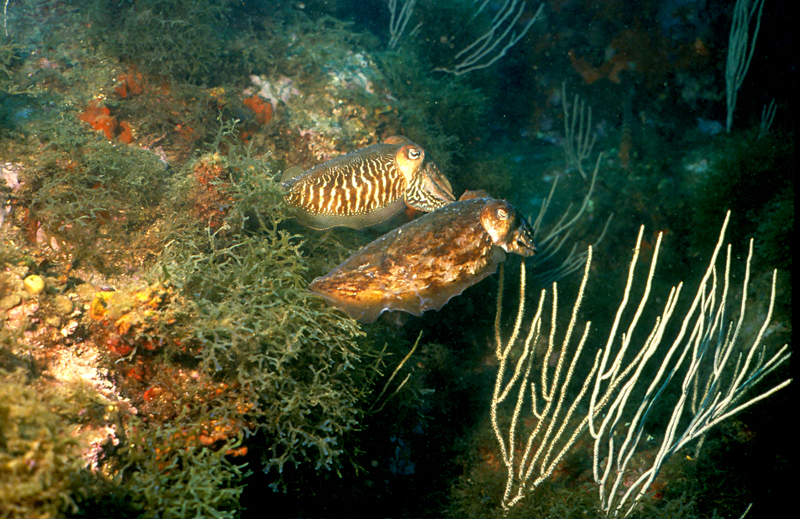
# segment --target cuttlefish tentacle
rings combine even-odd
[[[422,211],[429,212],[437,209],[451,202],[452,194],[452,189],[448,180],[442,173],[434,162],[429,161],[409,183],[405,193],[405,201],[408,206]]]

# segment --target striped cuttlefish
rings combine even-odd
[[[305,171],[298,167],[287,168],[281,180],[286,191],[284,198],[292,213],[304,225],[319,230],[340,226],[358,229],[378,224],[404,211],[407,207],[425,212],[430,212],[455,201],[450,183],[432,159],[426,156],[425,150],[405,137],[394,136],[381,143],[372,145],[336,158]]]

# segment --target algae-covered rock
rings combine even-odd
[[[328,308],[306,291],[298,238],[274,229],[265,236],[246,237],[227,247],[214,246],[209,250],[195,244],[172,247],[167,251],[165,268],[173,285],[183,295],[182,312],[176,312],[182,347],[188,348],[199,358],[202,370],[212,377],[237,385],[237,400],[221,402],[214,412],[216,417],[236,419],[242,406],[250,409],[248,416],[254,427],[264,432],[267,440],[262,459],[265,469],[276,468],[280,474],[286,464],[312,464],[316,469],[336,467],[341,450],[342,436],[354,426],[361,411],[358,402],[364,382],[364,368],[359,365],[359,350],[355,340],[361,333],[356,323]]]
[[[197,373],[178,393],[198,394],[184,401],[191,412],[187,419],[205,426],[202,443],[245,438],[251,456],[261,456],[262,468],[270,472],[278,489],[286,466],[309,466],[314,470],[338,468],[345,435],[355,426],[362,412],[361,399],[367,387],[367,372],[373,368],[362,366],[357,338],[363,334],[357,323],[330,308],[307,291],[307,261],[302,252],[303,239],[283,228],[282,194],[263,161],[253,159],[239,148],[231,150],[225,159],[214,159],[225,182],[215,182],[213,189],[230,204],[215,226],[209,226],[205,218],[187,220],[175,231],[180,233],[163,251],[159,272],[174,294],[165,310],[170,317],[159,335],[172,337],[165,344],[165,353]],[[198,200],[190,194],[203,187],[197,185],[197,164],[210,163],[203,159],[187,167],[185,182],[178,185],[171,197],[175,206],[192,211]]]
[[[0,369],[0,516],[5,518],[55,517],[67,513],[74,513],[78,510],[72,499],[72,480],[77,477],[85,462],[81,459],[80,444],[72,435],[75,431],[68,421],[51,410],[47,402],[42,400],[32,386],[27,383],[25,370],[10,372]]]
[[[107,510],[110,515],[118,515],[121,510],[130,516],[159,517],[175,519],[186,517],[213,517],[221,519],[235,517],[239,506],[238,500],[242,491],[241,480],[246,474],[243,465],[236,465],[226,459],[226,449],[211,449],[197,445],[195,440],[199,432],[197,424],[186,423],[181,416],[176,425],[148,425],[131,416],[127,426],[129,433],[128,440],[121,450],[120,457],[129,467],[118,465],[111,467],[119,485],[100,506],[112,505]],[[125,502],[132,510],[123,510]],[[226,446],[235,447],[235,443],[231,441]]]

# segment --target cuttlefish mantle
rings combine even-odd
[[[404,311],[418,316],[429,309],[439,310],[452,298],[496,271],[497,265],[506,259],[507,252],[531,257],[536,251],[529,225],[513,206],[506,201],[489,197],[484,192],[468,191],[459,200],[410,222],[368,244],[331,272],[314,280],[308,288],[361,323],[372,323],[385,311]]]

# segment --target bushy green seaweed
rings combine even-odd
[[[261,457],[265,470],[275,469],[278,483],[286,465],[311,464],[316,470],[337,468],[343,448],[343,436],[354,427],[361,412],[359,401],[365,386],[366,370],[359,361],[361,353],[355,339],[363,334],[355,322],[335,311],[306,291],[305,264],[301,251],[302,239],[280,228],[282,217],[280,191],[262,162],[256,161],[240,150],[231,150],[226,159],[226,173],[216,185],[232,202],[224,227],[214,232],[204,227],[187,233],[167,246],[161,262],[166,279],[182,296],[175,334],[183,347],[195,352],[200,362],[200,369],[217,379],[235,385],[243,400],[237,403],[249,410],[246,420],[268,440]],[[229,402],[214,410],[215,418],[235,420],[241,412]],[[182,189],[191,189],[191,178]],[[176,196],[178,203],[186,197]]]
[[[166,167],[153,152],[109,141],[80,126],[72,113],[66,113],[43,125],[42,131],[37,135],[45,144],[35,163],[25,164],[23,189],[17,195],[28,208],[27,222],[22,222],[34,230],[40,227],[48,244],[54,242],[77,260],[87,260],[104,269],[113,265],[110,260],[120,253],[119,240],[131,240],[131,234],[152,221],[167,178]]]
[[[82,11],[90,14],[92,38],[106,51],[124,61],[135,64],[153,77],[163,77],[179,83],[216,86],[228,82],[239,82],[250,72],[266,69],[269,63],[273,63],[275,54],[263,51],[264,41],[256,41],[248,5],[233,1],[193,0],[186,2],[170,0],[149,0],[133,2],[120,2],[104,0],[95,0],[90,5],[80,1]]]
[[[108,493],[92,496],[97,502],[92,507],[111,515],[120,514],[163,518],[206,517],[220,519],[236,517],[239,507],[238,501],[243,489],[241,482],[247,474],[243,465],[236,465],[226,458],[226,449],[235,448],[238,444],[231,440],[218,450],[197,445],[196,440],[201,428],[184,414],[176,419],[174,425],[148,424],[132,416],[127,420],[125,441],[104,468],[112,474],[115,484]]]
[[[45,401],[27,381],[28,372],[21,368],[11,372],[0,369],[0,518],[54,517],[66,513],[75,513],[78,509],[73,500],[73,481],[79,477],[84,462],[81,456],[80,445],[68,420],[56,413],[49,401]]]
[[[110,53],[138,64],[148,72],[181,81],[198,84],[208,81],[225,57],[220,30],[225,24],[225,20],[230,8],[230,2],[215,2],[207,0],[195,0],[187,2],[178,2],[167,0],[150,0],[143,2],[111,2],[99,0],[86,7],[86,12],[91,13],[95,37]]]

